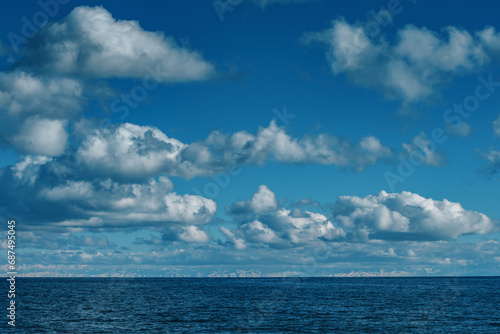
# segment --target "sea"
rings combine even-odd
[[[9,288],[6,279],[2,279],[3,307],[2,323],[0,329],[2,333],[236,333],[494,333],[500,333],[500,277],[415,277],[411,278],[16,278],[15,328],[7,324],[8,301],[7,292]]]

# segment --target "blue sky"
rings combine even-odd
[[[0,43],[0,181],[3,190],[0,208],[3,217],[17,219],[20,275],[93,275],[167,276],[172,275],[498,275],[500,262],[498,189],[500,156],[500,36],[495,5],[485,1],[351,1],[291,0],[147,2],[71,1],[20,2],[1,10]]]

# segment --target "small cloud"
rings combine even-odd
[[[457,136],[465,138],[465,137],[469,136],[472,131],[472,129],[470,123],[463,121],[461,123],[457,125],[453,125],[449,123],[448,123],[446,127],[446,131],[447,133],[457,135]]]
[[[426,165],[439,167],[444,165],[446,161],[442,155],[436,151],[435,144],[436,143],[432,143],[428,140],[426,135],[423,132],[418,135],[414,137],[410,143],[405,143],[401,146],[408,152],[406,152],[409,157],[417,162],[417,163]]]
[[[489,161],[489,164],[485,167],[478,169],[478,173],[489,178],[493,178],[492,177],[500,172],[500,151],[494,150],[495,149],[490,149],[490,151],[485,153],[478,149],[477,152],[487,160]]]
[[[495,135],[499,136],[500,138],[500,114],[497,119],[493,122],[493,128]]]
[[[229,213],[234,214],[240,214],[251,213],[262,214],[277,209],[278,205],[277,203],[275,194],[265,185],[261,185],[253,195],[251,199],[246,201],[242,201],[234,203],[229,209]]]

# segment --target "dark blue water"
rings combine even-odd
[[[208,279],[204,278],[53,278],[17,278],[16,333],[305,333],[500,333],[500,278],[263,278]],[[6,311],[3,306],[1,332],[10,332],[7,322]],[[5,308],[7,299],[7,285],[5,280],[3,287]]]

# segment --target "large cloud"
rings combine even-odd
[[[140,183],[121,183],[104,178],[96,178],[92,180],[84,180],[73,174],[55,174],[55,167],[53,158],[28,156],[14,166],[3,168],[0,173],[0,183],[3,189],[1,199],[0,212],[6,216],[16,218],[23,222],[23,226],[29,226],[34,229],[61,231],[104,230],[118,228],[155,228],[159,230],[177,225],[180,239],[187,241],[208,241],[207,237],[202,238],[204,232],[199,228],[212,220],[217,208],[215,201],[198,196],[185,194],[181,195],[173,192],[173,183],[166,177],[152,178]]]
[[[357,84],[378,89],[388,98],[401,100],[405,103],[421,102],[431,98],[444,83],[454,75],[461,75],[478,71],[486,64],[500,55],[500,36],[491,26],[473,34],[461,28],[449,26],[441,33],[432,31],[424,27],[420,28],[412,25],[407,25],[398,31],[396,41],[389,42],[376,30],[365,29],[361,23],[351,24],[342,19],[333,20],[331,28],[315,33],[308,33],[303,36],[303,41],[307,43],[318,41],[328,45],[327,57],[334,74],[345,73]]]
[[[263,164],[270,160],[290,164],[312,163],[329,164],[360,170],[381,160],[390,158],[392,154],[390,149],[383,146],[377,138],[367,136],[356,145],[326,134],[298,138],[293,138],[285,132],[284,128],[278,127],[275,122],[271,122],[268,127],[260,127],[254,135],[244,131],[228,135],[216,130],[204,140],[187,145],[174,138],[170,138],[158,129],[150,126],[140,126],[128,123],[113,126],[103,129],[81,130],[83,139],[74,156],[86,170],[98,175],[105,175],[116,178],[139,179],[160,174],[185,177],[204,176],[227,170],[229,166],[235,167],[251,164]]]
[[[287,134],[283,127],[278,127],[273,120],[268,127],[260,127],[254,136],[246,131],[237,132],[231,135],[227,135],[217,131],[213,132],[204,143],[223,155],[225,160],[235,161],[240,164],[249,163],[262,164],[267,160],[273,160],[283,163],[309,163],[330,164],[360,170],[369,165],[375,164],[379,160],[392,157],[392,153],[390,149],[382,145],[376,137],[365,137],[358,143],[353,145],[348,141],[326,134],[322,134],[315,136],[305,136],[301,138],[294,138]]]
[[[21,51],[21,59],[18,66],[29,67],[46,73],[81,76],[98,78],[121,77],[152,77],[158,81],[173,82],[204,79],[213,73],[213,66],[204,60],[200,54],[177,45],[172,37],[165,37],[162,33],[144,31],[137,21],[116,20],[103,7],[89,7],[83,6],[76,8],[63,20],[43,26],[35,36],[29,40],[26,45]]]
[[[126,123],[120,125],[116,125],[103,129],[96,129],[86,128],[90,133],[84,135],[81,144],[76,150],[75,155],[78,161],[93,174],[114,177],[121,177],[129,179],[141,178],[153,176],[163,173],[173,175],[181,174],[185,170],[189,170],[190,166],[182,167],[181,152],[187,145],[175,139],[169,138],[157,128]]]
[[[265,185],[261,185],[249,200],[234,203],[231,207],[227,208],[228,212],[239,224],[237,230],[231,230],[225,227],[221,227],[221,231],[225,236],[229,243],[234,245],[238,249],[244,249],[248,244],[257,245],[264,245],[277,248],[288,247],[295,247],[308,244],[315,244],[326,241],[344,241],[345,233],[341,228],[337,227],[323,214],[305,211],[299,209],[289,210],[278,205],[275,194]]]
[[[455,239],[461,235],[474,234],[486,234],[498,230],[498,222],[493,220],[481,213],[464,209],[460,203],[451,202],[445,199],[441,201],[426,198],[410,192],[394,193],[390,194],[383,191],[376,195],[372,195],[362,198],[355,196],[341,196],[334,205],[334,211],[335,219],[340,222],[345,229],[350,229],[355,237],[362,241],[370,239],[395,240],[432,240]]]

